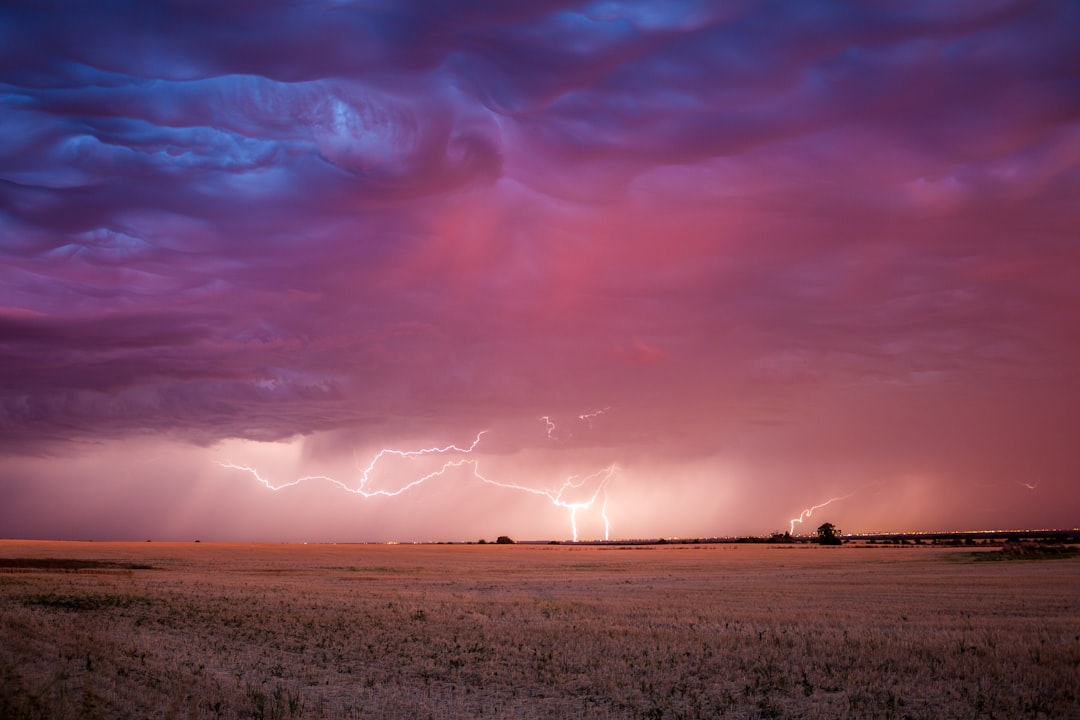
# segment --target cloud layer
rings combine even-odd
[[[1045,507],[1075,511],[1075,454],[1060,428],[1077,421],[1080,297],[1077,283],[1080,180],[1080,8],[1069,2],[849,3],[477,2],[442,7],[423,2],[7,3],[0,16],[0,453],[61,459],[81,445],[161,438],[206,448],[233,439],[276,441],[302,436],[320,447],[455,440],[481,429],[515,428],[496,452],[513,453],[548,442],[538,416],[573,419],[602,407],[612,410],[558,447],[567,453],[599,451],[649,477],[707,458],[740,463],[745,494],[808,504],[837,484],[886,488],[921,473],[945,488],[986,481],[1011,493],[1041,477]],[[694,493],[718,492],[702,470]]]

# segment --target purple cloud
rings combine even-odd
[[[914,3],[898,7],[843,3],[477,3],[396,3],[8,3],[0,17],[0,449],[9,456],[66,453],[68,445],[163,437],[204,447],[236,439],[272,441],[302,436],[340,450],[358,434],[392,440],[505,427],[500,453],[544,443],[528,435],[536,418],[614,408],[596,428],[581,428],[565,452],[603,451],[659,472],[685,458],[737,457],[755,483],[793,490],[803,461],[818,478],[843,465],[852,477],[982,477],[1008,485],[1022,462],[999,453],[999,470],[959,456],[1013,433],[1025,447],[1016,451],[1060,483],[1068,452],[1054,428],[1073,416],[1059,403],[1080,393],[1075,196],[1080,196],[1079,10],[1070,2]],[[952,452],[929,431],[896,429],[923,416],[953,417],[967,425]],[[883,459],[822,438],[820,427],[850,434]],[[802,458],[771,472],[773,454]]]

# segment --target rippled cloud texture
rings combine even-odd
[[[713,535],[784,530],[801,509],[844,495],[824,512],[845,531],[1075,525],[1080,509],[1076,433],[1080,418],[1080,5],[1063,1],[860,2],[258,2],[13,2],[0,9],[0,485],[0,535],[254,539],[459,539],[492,533],[564,538],[568,513],[537,496],[479,484],[469,472],[454,472],[396,498],[363,499],[316,481],[273,493],[219,462],[248,462],[279,483],[316,473],[353,483],[378,448],[465,444],[486,429],[475,459],[486,477],[543,488],[614,463],[618,472],[605,489],[613,536]],[[401,487],[413,470],[387,467],[383,487]],[[581,517],[585,534],[598,535],[597,504]]]

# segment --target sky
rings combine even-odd
[[[1076,527],[1080,508],[1080,3],[1037,0],[722,2],[379,1],[45,2],[4,2],[0,16],[0,537],[141,540],[386,541],[682,537],[809,532],[827,520],[846,532]]]

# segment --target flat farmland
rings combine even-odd
[[[61,543],[0,541],[0,718],[1080,718],[1080,559],[986,562],[965,548],[713,545],[587,546],[509,545],[256,545],[193,543]]]

